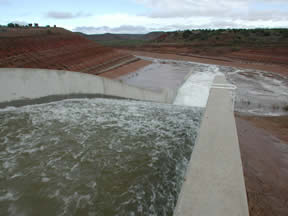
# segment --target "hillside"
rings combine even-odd
[[[150,42],[151,40],[155,40],[161,36],[165,32],[150,32],[152,33],[144,34],[113,34],[109,33],[103,34],[95,34],[89,35],[81,33],[77,33],[79,34],[102,45],[109,46],[117,47],[130,46],[136,46],[143,45]]]
[[[177,43],[181,42],[193,44],[200,44],[229,45],[235,45],[235,46],[243,44],[248,44],[261,45],[269,43],[288,43],[288,29],[225,29],[211,30],[187,30],[183,31],[167,32],[163,34],[154,41],[156,42],[173,43]]]
[[[132,46],[126,45],[121,48],[131,50],[161,53],[207,58],[220,59],[224,61],[232,61],[254,63],[258,63],[283,65],[288,65],[288,29],[253,29],[249,30],[243,29],[222,29],[218,30],[192,30],[169,32],[164,33],[155,39],[149,41],[144,44],[139,44],[136,46]]]
[[[55,69],[75,71],[96,74],[114,66],[135,59],[132,55],[122,53],[112,48],[104,47],[80,35],[61,28],[14,28],[0,27],[0,67],[5,68],[5,67],[32,68]]]

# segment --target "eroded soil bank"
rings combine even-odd
[[[288,76],[288,69],[287,65],[267,62],[262,63],[254,60],[255,61],[245,61],[240,59],[234,58],[228,59],[226,56],[226,58],[215,56],[207,56],[193,55],[188,53],[182,54],[181,53],[177,54],[173,53],[155,52],[140,51],[122,50],[122,52],[125,52],[133,55],[140,56],[145,56],[154,58],[167,59],[168,59],[197,62],[201,63],[227,66],[244,68],[251,69],[264,70],[277,73]]]
[[[133,62],[108,71],[100,74],[98,75],[100,76],[112,79],[114,79],[120,76],[121,76],[137,71],[137,70],[142,68],[152,63],[151,61],[142,60],[138,60],[140,61]]]
[[[274,117],[253,117],[241,116],[237,115],[236,120],[240,147],[244,173],[246,187],[247,191],[249,208],[251,216],[272,216],[270,215],[284,216],[288,215],[288,149],[288,116]]]

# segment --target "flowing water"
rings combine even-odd
[[[172,215],[183,180],[186,167],[191,154],[199,126],[203,109],[144,102],[108,99],[97,99],[80,99],[66,100],[38,105],[32,105],[16,108],[8,108],[0,110],[0,215],[38,216],[47,215],[90,215]]]
[[[179,61],[154,59],[148,58],[154,63],[136,72],[119,78],[125,83],[155,90],[160,90],[164,88],[178,89],[178,94],[173,105],[134,101],[107,99],[81,99],[67,100],[50,103],[13,108],[0,109],[0,215],[36,216],[41,215],[101,215],[172,215],[183,180],[185,171],[194,145],[202,114],[207,102],[211,85],[216,75],[225,74],[228,81],[237,86],[235,109],[241,112],[262,115],[284,115],[288,112],[281,108],[288,105],[288,78],[268,72]],[[188,78],[183,85],[184,76]]]
[[[152,64],[131,74],[118,78],[122,81],[132,85],[154,89],[168,88],[177,90],[179,88],[174,104],[185,105],[195,107],[205,107],[208,99],[210,88],[216,75],[225,75],[228,82],[235,85],[237,88],[235,92],[235,110],[247,114],[256,115],[273,116],[288,115],[288,77],[283,76],[275,73],[251,69],[247,69],[224,66],[204,64],[193,62],[159,59],[137,56],[140,58],[152,61]],[[184,76],[188,78],[182,86]]]

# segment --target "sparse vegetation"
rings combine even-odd
[[[285,105],[283,108],[284,111],[288,112],[288,105]]]
[[[189,30],[185,30],[182,35],[183,35],[184,40],[185,39],[188,39],[191,35],[192,32]]]
[[[9,23],[7,26],[11,28],[14,28],[15,26],[15,24],[13,23]]]
[[[273,110],[279,110],[280,109],[279,105],[275,104],[273,104],[272,107]]]
[[[0,27],[16,28],[32,28],[33,26],[33,24],[31,23],[30,23],[26,25],[22,25],[18,23],[8,23],[7,26],[4,26],[0,25]],[[41,27],[43,28],[43,27],[45,28],[49,28],[52,26],[48,25],[42,27],[43,26],[39,26],[39,25],[38,23],[34,23],[34,28],[35,27],[39,28],[38,27],[42,28]],[[54,25],[54,28],[56,28],[56,25]]]
[[[155,37],[146,38],[146,34],[140,35],[133,35],[125,34],[127,35],[115,34],[89,35],[83,35],[88,38],[106,46],[117,47],[138,48],[152,45],[154,47],[170,44],[182,46],[193,46],[194,48],[193,53],[198,48],[203,51],[205,46],[209,47],[210,51],[212,47],[219,47],[218,51],[222,53],[221,49],[225,51],[237,51],[245,47],[250,48],[252,47],[256,48],[278,46],[288,45],[288,29],[262,29],[200,29],[192,30],[188,29],[183,31],[165,32],[157,32],[156,36],[153,32],[148,34],[154,34]]]
[[[159,42],[184,42],[188,43],[191,42],[192,44],[197,43],[204,43],[204,42],[208,43],[212,40],[216,41],[216,44],[224,44],[228,45],[239,44],[256,44],[261,45],[266,44],[270,44],[274,42],[278,43],[282,40],[285,39],[286,42],[288,42],[288,29],[262,29],[209,29],[189,30],[170,32],[164,33],[168,35],[164,39],[160,37],[154,41]]]
[[[148,43],[146,41],[142,40],[100,40],[102,41],[98,41],[96,42],[104,46],[120,47],[125,46],[125,47],[127,46],[132,47],[144,45],[146,43]]]
[[[234,47],[230,50],[233,52],[241,51],[240,50],[240,48],[236,47]]]

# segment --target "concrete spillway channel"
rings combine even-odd
[[[245,216],[249,215],[239,147],[236,127],[234,118],[233,101],[231,94],[231,90],[224,76],[216,76],[212,87],[210,93],[206,109],[187,171],[174,213],[175,216],[186,216],[190,215],[201,216],[229,216],[234,215]],[[8,104],[12,103],[20,104],[24,101],[52,96],[83,95],[116,97],[172,104],[177,92],[172,91],[155,92],[127,85],[120,82],[86,74],[66,71],[31,69],[0,69],[0,104],[2,107]]]
[[[233,215],[238,216],[249,216],[241,159],[236,126],[234,117],[233,100],[228,84],[224,76],[216,76],[212,87],[210,93],[204,116],[202,120],[201,127],[198,136],[187,171],[186,175],[174,214],[176,216],[188,216],[192,215],[203,216],[228,216]]]

